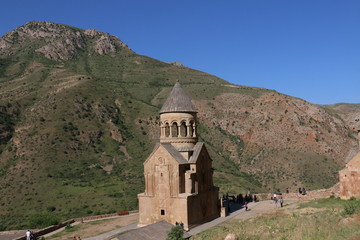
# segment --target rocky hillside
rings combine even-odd
[[[293,190],[301,186],[313,189],[332,186],[337,180],[337,171],[341,169],[357,148],[354,129],[340,109],[314,105],[303,100],[284,95],[271,90],[234,85],[216,77],[178,64],[170,64],[137,54],[118,38],[95,30],[84,30],[60,24],[45,22],[30,22],[0,37],[0,229],[40,226],[39,219],[67,218],[111,212],[116,210],[137,208],[136,194],[143,191],[142,163],[151,151],[159,136],[159,119],[158,112],[176,80],[180,80],[199,111],[199,133],[214,160],[215,182],[223,192],[237,193],[241,191],[278,191],[288,187]]]

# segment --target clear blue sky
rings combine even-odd
[[[179,61],[189,67],[213,74],[235,84],[268,88],[318,104],[330,104],[339,102],[360,103],[360,0],[218,0],[106,0],[100,1],[70,0],[20,0],[1,2],[0,31],[1,36],[7,32],[32,20],[58,22],[85,29],[92,28],[117,36],[137,53],[155,58],[166,62]]]

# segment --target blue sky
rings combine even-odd
[[[18,1],[5,1],[1,4],[0,31],[1,36],[7,32],[32,20],[58,22],[85,29],[92,28],[117,36],[137,53],[155,58],[166,62],[179,61],[189,67],[213,74],[235,84],[268,88],[318,104],[331,104],[341,102],[360,103],[360,0],[239,0],[151,0],[105,0],[101,1],[67,0],[58,1],[54,0],[20,0]]]

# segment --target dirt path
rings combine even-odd
[[[23,236],[25,236],[26,230],[20,230],[18,231],[8,231],[0,232],[0,240],[9,240],[17,238]]]
[[[71,239],[75,236],[85,240],[86,239],[91,237],[96,236],[121,228],[121,227],[130,225],[138,221],[138,214],[133,214],[131,215],[121,216],[108,219],[94,221],[90,221],[82,223],[78,223],[70,232],[64,231],[64,229],[55,233],[54,232],[45,236],[46,240],[67,240]]]
[[[105,240],[112,236],[131,229],[135,229],[138,218],[138,214],[134,214],[132,215],[117,217],[109,219],[85,222],[86,223],[79,223],[75,225],[71,232],[67,232],[62,229],[56,232],[46,235],[45,236],[47,240],[68,240],[75,236],[80,237],[85,240]],[[242,220],[247,220],[268,212],[276,211],[279,207],[276,208],[272,200],[267,200],[249,204],[249,211],[247,211],[243,208],[233,212],[229,216],[218,218],[210,222],[200,225],[190,230],[189,233],[192,235],[199,233],[231,219]],[[285,200],[285,208],[291,208],[296,201],[292,200],[292,201]],[[0,240],[9,240],[10,235],[0,232]],[[17,233],[19,237],[19,232],[17,232]]]

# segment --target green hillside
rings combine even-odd
[[[250,111],[256,113],[256,101],[266,95],[283,96],[291,102],[292,98],[269,90],[233,85],[217,77],[185,67],[180,67],[137,54],[114,37],[103,33],[87,34],[83,30],[59,24],[40,22],[31,22],[1,37],[0,66],[0,230],[19,228],[38,227],[37,219],[45,216],[61,220],[82,216],[137,209],[137,194],[143,191],[143,164],[159,137],[159,109],[176,81],[180,80],[184,88],[199,108],[199,130],[200,140],[206,143],[215,168],[215,184],[221,188],[221,192],[239,193],[249,190],[256,192],[268,191],[283,188],[299,176],[295,169],[289,178],[279,177],[279,173],[287,171],[280,162],[290,156],[301,159],[313,158],[314,162],[307,163],[309,168],[318,165],[317,158],[325,168],[320,174],[306,172],[306,179],[296,184],[314,187],[329,186],[336,182],[336,172],[343,164],[338,157],[347,151],[355,141],[352,137],[353,132],[337,122],[338,131],[324,134],[322,141],[335,138],[339,151],[338,155],[326,155],[317,145],[306,154],[294,148],[285,153],[275,143],[269,142],[267,146],[261,146],[244,140],[244,136],[234,133],[235,128],[245,124]],[[227,118],[216,105],[220,96],[235,95],[244,100],[235,108],[245,107],[250,110],[237,112],[240,123],[235,121],[226,128],[223,124]],[[267,162],[277,159],[279,165],[268,171],[251,162],[261,151],[267,150],[269,154],[261,160]],[[335,120],[330,117],[323,125],[317,125],[320,132]],[[255,132],[263,127],[253,126]],[[211,113],[215,118],[205,117]],[[277,100],[270,104],[278,104]],[[291,185],[295,189],[299,185]],[[323,179],[318,176],[328,176]]]

